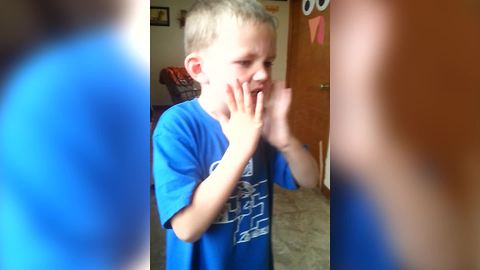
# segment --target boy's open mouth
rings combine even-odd
[[[256,88],[258,89],[254,89],[250,91],[252,99],[252,101],[255,105],[256,103],[257,97],[258,93],[259,93],[264,89],[260,88]]]
[[[263,90],[261,88],[257,88],[257,89],[252,90],[251,93],[254,97],[255,96],[260,92]]]
[[[257,88],[255,89],[250,91],[251,94],[253,107],[255,108],[257,103],[257,99],[258,93],[262,92],[264,90],[261,88]]]

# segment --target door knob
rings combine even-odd
[[[330,84],[328,83],[326,84],[320,84],[320,90],[329,90],[330,88]]]

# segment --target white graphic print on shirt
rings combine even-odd
[[[266,207],[268,196],[268,181],[266,179],[254,184],[246,181],[239,181],[235,191],[224,206],[222,211],[213,224],[219,224],[236,223],[236,229],[233,238],[233,243],[236,244],[247,242],[253,238],[261,236],[269,233],[269,219]],[[253,175],[253,161],[250,159],[242,174],[242,178]],[[210,167],[210,172],[211,174],[220,161],[216,161]]]

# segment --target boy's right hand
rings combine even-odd
[[[223,132],[229,141],[229,148],[241,154],[246,158],[250,158],[253,154],[257,146],[261,134],[263,123],[263,94],[261,91],[257,95],[256,105],[254,106],[248,83],[243,83],[241,86],[240,83],[237,79],[233,87],[229,85],[227,86],[226,95],[226,103],[230,112],[230,116],[224,115],[219,115],[219,119]]]

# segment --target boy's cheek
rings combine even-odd
[[[263,92],[264,94],[264,100],[267,101],[269,100],[271,95],[273,91],[273,83],[270,81],[265,83]]]

